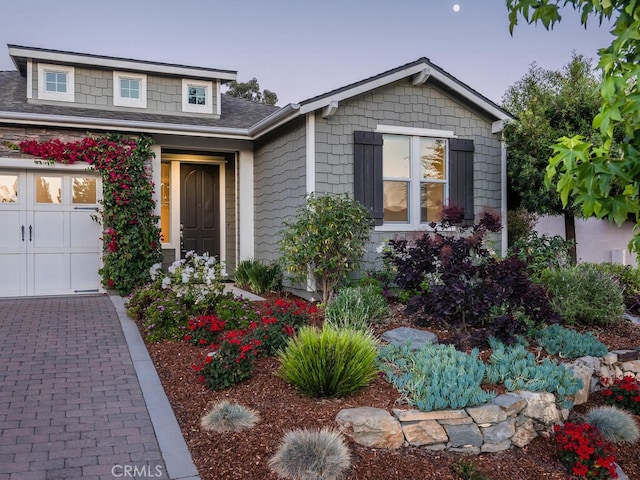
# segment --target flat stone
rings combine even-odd
[[[495,399],[493,399],[492,403],[497,405],[504,410],[507,415],[510,416],[516,415],[518,413],[527,406],[527,401],[520,396],[514,393],[508,393],[497,396]]]
[[[483,437],[477,425],[470,423],[472,424],[460,425],[443,425],[449,437],[449,442],[448,446],[452,448],[463,447],[480,447],[483,443]]]
[[[638,360],[640,353],[638,350],[616,350],[611,353],[615,353],[618,357],[618,362],[624,362]]]
[[[433,445],[427,445],[422,448],[424,448],[433,451],[442,451],[446,449],[446,444],[437,444]]]
[[[561,417],[555,402],[555,397],[552,393],[544,392],[519,391],[518,394],[527,400],[527,407],[523,410],[523,414],[528,417],[536,420],[542,423],[546,426],[550,426],[561,422]]]
[[[484,453],[492,453],[506,450],[510,448],[511,444],[510,440],[505,440],[505,441],[494,443],[487,443],[483,444],[480,450]]]
[[[425,346],[425,345],[437,343],[437,337],[433,333],[422,330],[406,327],[399,327],[385,332],[381,335],[381,339],[390,343],[391,344],[399,346],[409,345],[413,350],[418,350]]]
[[[401,422],[429,420],[442,420],[453,419],[468,418],[468,414],[463,409],[455,410],[445,410],[426,412],[414,409],[410,410],[398,409],[393,409],[392,412]]]
[[[404,437],[400,422],[385,410],[371,407],[357,407],[359,408],[344,409],[339,412],[336,417],[338,428],[342,433],[357,443],[364,446],[376,448],[387,448],[392,449],[401,447],[404,443]]]
[[[615,463],[616,468],[617,478],[619,480],[629,480],[629,476],[623,471],[619,464]]]
[[[443,427],[434,420],[427,420],[423,421],[419,421],[406,423],[401,424],[405,438],[410,445],[415,446],[420,446],[446,443],[449,439]]]
[[[522,423],[516,422],[518,425],[516,428],[514,435],[510,439],[512,444],[520,448],[521,448],[527,445],[534,439],[538,436],[534,425],[532,420],[524,417]]]
[[[462,425],[475,423],[471,417],[465,417],[467,418],[463,418],[441,419],[437,421],[442,425]]]
[[[511,438],[515,432],[515,419],[511,418],[510,419],[502,422],[490,427],[482,428],[481,431],[483,435],[485,443],[501,443]]]
[[[466,408],[467,413],[472,417],[475,422],[479,424],[492,423],[497,423],[505,421],[507,417],[506,413],[500,406],[490,403],[477,407],[470,407]]]
[[[621,363],[620,366],[623,372],[631,372],[635,374],[640,373],[640,360],[636,360],[634,361],[629,361]]]
[[[481,452],[479,447],[469,446],[464,446],[462,447],[457,448],[455,447],[449,448],[450,453],[451,452],[460,453],[470,455],[477,455]]]
[[[607,353],[602,359],[602,363],[606,365],[610,366],[614,364],[618,361],[618,355],[612,352]]]
[[[636,316],[632,315],[628,313],[626,313],[622,315],[624,316],[622,317],[629,321],[630,321],[635,324],[639,324],[640,326],[640,318]]]

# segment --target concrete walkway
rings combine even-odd
[[[161,385],[135,324],[126,317],[121,297],[94,296],[0,299],[0,480],[25,480],[143,478],[195,480],[199,478]]]

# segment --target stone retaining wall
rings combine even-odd
[[[569,411],[559,409],[553,393],[520,391],[501,395],[485,405],[461,409],[426,412],[415,410],[393,409],[392,413],[380,408],[364,407],[341,410],[336,418],[339,430],[358,444],[375,448],[399,448],[403,446],[413,446],[436,450],[449,450],[469,453],[494,452],[508,449],[512,446],[522,447],[528,444],[542,432],[547,432],[554,424],[561,423],[568,418]],[[574,370],[574,374],[583,380],[583,388],[574,396],[574,404],[581,404],[587,401],[589,394],[602,388],[601,377],[611,381],[624,375],[633,375],[640,381],[640,349],[614,351],[601,358],[593,357],[581,357],[566,366]]]

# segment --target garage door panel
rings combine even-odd
[[[70,286],[70,275],[69,254],[52,253],[48,254],[38,254],[34,255],[33,277],[34,285],[34,294],[39,295],[65,293],[69,292]]]
[[[22,229],[25,225],[24,215],[23,212],[13,210],[7,211],[1,208],[0,209],[0,253],[6,253],[17,252],[23,250],[25,246],[22,237]]]
[[[71,270],[73,274],[71,278],[71,289],[75,291],[87,291],[92,290],[97,291],[100,284],[100,277],[97,270],[101,267],[99,256],[94,253],[75,253],[71,255]]]
[[[100,227],[98,223],[91,218],[91,214],[96,212],[84,211],[74,211],[70,213],[70,246],[72,250],[79,248],[90,249],[89,251],[98,252],[100,245],[99,241],[100,231]]]
[[[45,248],[68,249],[68,242],[65,242],[65,227],[67,223],[64,218],[68,215],[64,212],[59,212],[45,211],[47,212],[34,211],[32,230],[33,245],[35,249]]]
[[[0,254],[0,296],[20,296],[26,294],[25,276],[26,274],[23,261],[20,256],[12,254]]]

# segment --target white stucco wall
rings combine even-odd
[[[604,220],[591,218],[587,219],[576,219],[577,258],[579,262],[610,262],[637,266],[637,259],[636,254],[629,254],[628,244],[633,235],[633,224],[628,222],[619,227],[614,223]],[[563,216],[545,216],[540,218],[535,227],[536,231],[540,234],[558,235],[565,238],[564,221]]]

